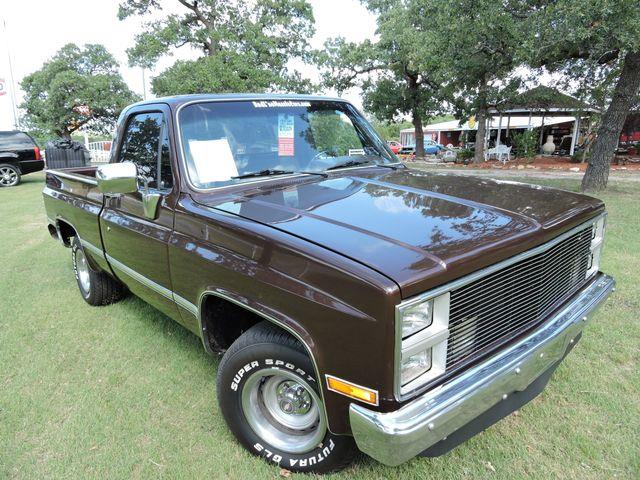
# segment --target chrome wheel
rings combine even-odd
[[[75,265],[76,273],[79,283],[80,287],[84,294],[88,294],[90,290],[90,277],[89,266],[86,257],[81,249],[75,249]]]
[[[319,396],[308,383],[294,373],[276,368],[268,368],[254,372],[245,382],[242,392],[242,409],[247,421],[255,433],[269,444],[285,452],[299,454],[308,452],[319,446],[326,433],[326,421]]]
[[[16,169],[10,166],[4,166],[0,167],[0,186],[14,186],[18,183],[19,179],[19,175]]]

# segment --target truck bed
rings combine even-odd
[[[109,267],[104,256],[99,223],[99,216],[103,207],[104,197],[97,187],[95,176],[96,166],[91,166],[46,170],[45,188],[43,190],[44,203],[50,232],[56,235],[66,246],[70,246],[68,231],[73,231],[84,246],[90,261],[109,272]]]

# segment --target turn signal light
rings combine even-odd
[[[378,392],[375,390],[363,387],[341,379],[326,374],[327,385],[328,389],[354,399],[359,400],[372,405],[378,405]]]

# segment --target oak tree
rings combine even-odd
[[[310,54],[308,41],[314,32],[314,19],[312,9],[307,0],[174,0],[178,13],[168,13],[161,19],[145,21],[142,32],[136,36],[134,46],[128,49],[130,64],[149,68],[154,66],[159,58],[171,54],[180,47],[189,46],[202,54],[195,60],[181,60],[152,80],[152,88],[155,94],[164,95],[211,92],[283,91],[309,91],[313,85],[291,66],[291,60],[308,61]],[[120,4],[118,16],[122,20],[132,16],[150,16],[163,10],[158,0],[127,0]]]
[[[114,58],[102,45],[90,44],[80,47],[74,44],[67,44],[38,70],[26,76],[20,84],[25,94],[23,103],[19,107],[25,111],[24,119],[26,126],[45,135],[51,134],[67,139],[71,138],[71,134],[86,125],[94,131],[107,133],[117,119],[120,112],[123,108],[137,99],[136,95],[127,87],[118,70],[118,64]]]
[[[560,72],[588,92],[596,90],[610,91],[591,152],[588,167],[582,182],[582,189],[598,191],[606,188],[611,161],[627,116],[637,98],[640,87],[640,10],[637,0],[523,0],[513,3],[514,10],[525,20],[528,29],[522,49],[529,54],[530,62],[533,66],[543,66],[552,71]]]
[[[375,14],[377,22],[377,41],[366,40],[360,43],[348,42],[343,38],[330,39],[325,44],[325,49],[319,56],[324,86],[334,88],[340,93],[352,87],[360,87],[363,92],[363,104],[366,110],[374,114],[378,120],[396,121],[409,117],[415,131],[415,153],[417,158],[424,157],[424,139],[423,128],[424,122],[438,113],[443,105],[438,95],[440,88],[438,75],[439,71],[431,62],[432,56],[424,54],[427,45],[421,44],[420,32],[416,31],[412,10],[405,3],[411,4],[415,2],[369,0],[364,2],[367,8]]]

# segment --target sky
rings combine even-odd
[[[22,95],[19,84],[23,77],[38,69],[64,45],[71,42],[80,45],[88,43],[101,43],[121,63],[120,72],[131,89],[142,96],[143,92],[142,70],[137,67],[128,67],[126,49],[133,45],[135,35],[140,29],[142,18],[132,18],[122,21],[117,20],[118,1],[104,0],[9,0],[0,5],[0,79],[5,81],[5,89],[0,91],[0,130],[13,129],[12,93],[16,96],[17,104],[21,103]],[[313,48],[321,48],[326,38],[342,36],[353,42],[375,37],[375,18],[356,0],[308,0],[314,10],[316,33],[311,42]],[[146,71],[147,95],[150,96],[149,79],[169,66],[177,59],[195,57],[198,53],[184,46],[172,56],[162,59],[153,72]],[[361,107],[359,92],[354,90],[341,95]],[[312,67],[306,66],[300,69],[305,76],[317,80],[317,71]],[[161,0],[170,9],[182,11],[176,0]],[[13,92],[9,64],[10,57],[15,91]],[[326,91],[331,95],[336,92]]]

